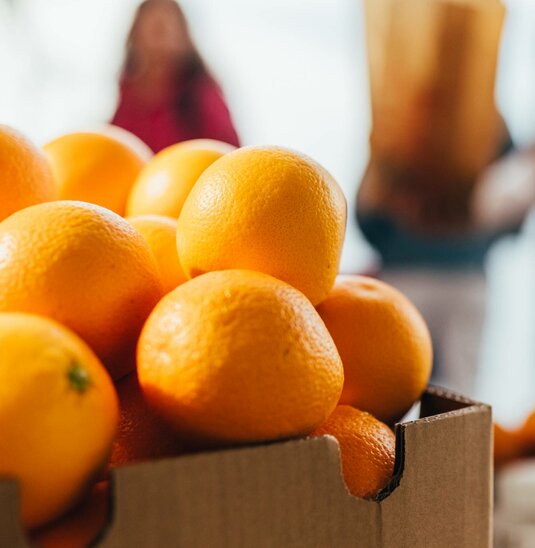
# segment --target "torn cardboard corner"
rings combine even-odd
[[[113,509],[109,525],[97,545],[102,548],[161,547],[320,547],[409,548],[488,548],[491,544],[492,477],[491,458],[491,408],[432,387],[422,398],[421,419],[396,425],[397,455],[395,476],[388,490],[376,502],[351,497],[343,483],[337,441],[329,437],[315,438],[209,453],[123,467],[113,471]],[[0,547],[27,548],[16,516],[17,500],[13,483],[0,483]]]

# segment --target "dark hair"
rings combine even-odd
[[[202,77],[211,78],[211,77],[201,56],[190,37],[186,18],[179,4],[174,0],[145,0],[139,5],[126,41],[126,52],[121,74],[121,81],[127,81],[138,71],[139,63],[138,51],[136,47],[136,31],[145,13],[155,5],[165,5],[172,6],[177,18],[180,18],[181,24],[187,34],[190,45],[190,52],[185,57],[176,57],[176,111],[180,121],[194,127],[200,114],[197,102],[197,84]]]

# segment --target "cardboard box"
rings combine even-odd
[[[129,466],[116,470],[113,475],[113,507],[109,525],[97,545],[102,548],[165,547],[278,547],[453,548],[488,548],[491,544],[492,479],[491,450],[491,412],[489,407],[436,388],[430,388],[421,400],[421,419],[396,425],[397,447],[395,475],[389,487],[373,501],[355,498],[348,493],[342,479],[337,441],[329,437],[284,442],[195,455]],[[17,486],[12,482],[0,482],[0,547],[28,548],[17,518]]]

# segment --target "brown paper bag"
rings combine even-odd
[[[409,173],[416,180],[470,181],[492,160],[504,139],[504,125],[496,109],[494,94],[497,60],[505,10],[500,0],[365,0],[366,27],[373,127],[371,135],[372,158],[385,165],[394,173]]]

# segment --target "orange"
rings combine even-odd
[[[53,318],[71,328],[89,344],[104,363],[114,378],[127,374],[135,368],[135,348],[138,336],[145,320],[163,293],[155,261],[144,239],[128,222],[112,212],[101,207],[80,202],[58,201],[29,207],[14,214],[0,224],[0,311],[19,311],[39,314]]]
[[[169,147],[156,154],[147,164],[139,175],[128,199],[127,214],[131,216],[154,214],[178,218],[184,202],[196,181],[208,166],[228,152],[235,150],[233,146],[219,141],[204,139],[183,142]]]
[[[343,475],[347,486],[352,495],[364,498],[372,498],[388,485],[393,473],[395,460],[395,435],[386,425],[367,413],[346,405],[342,405],[337,407],[327,421],[314,431],[312,436],[332,435],[339,441]]]
[[[110,504],[109,481],[96,484],[91,494],[82,504],[60,520],[33,532],[31,536],[34,544],[40,548],[80,548],[92,546],[97,537],[107,524],[109,518]]]
[[[61,200],[79,200],[101,205],[121,215],[125,214],[125,208],[128,195],[135,180],[145,163],[143,155],[123,140],[102,133],[90,132],[81,132],[63,135],[47,144],[44,149],[49,160]]]
[[[0,222],[16,211],[35,204],[55,199],[57,195],[50,168],[46,159],[41,150],[35,146],[24,136],[8,126],[0,125],[0,164],[1,168],[0,187]]]
[[[199,179],[185,202],[178,222],[177,241],[181,263],[187,275],[192,278],[208,271],[231,269],[248,269],[267,273],[290,284],[301,291],[315,304],[321,302],[332,287],[337,273],[345,230],[346,216],[346,203],[342,191],[329,173],[317,163],[302,154],[281,148],[269,147],[247,147],[226,155],[209,167]]]
[[[0,313],[0,476],[11,477],[19,480],[22,494],[22,521],[28,527],[40,526],[62,515],[76,503],[106,463],[118,424],[118,401],[112,382],[103,366],[86,344],[66,328],[48,319],[26,314],[12,313]]]
[[[343,368],[334,344],[323,323],[310,302],[299,292],[290,286],[269,276],[251,271],[230,270],[210,273],[185,283],[163,298],[145,323],[138,346],[138,372],[140,385],[150,406],[176,430],[192,439],[210,443],[236,443],[269,440],[305,435],[324,421],[334,408],[339,398],[343,382]]]
[[[524,454],[532,456],[535,455],[535,411],[528,415],[525,421],[515,434],[518,441],[521,447],[521,450]]]
[[[115,383],[120,403],[120,416],[119,429],[114,444],[110,464],[113,467],[120,465],[176,455],[182,452],[182,447],[173,431],[149,409],[140,390],[135,372]]]
[[[496,469],[522,456],[523,450],[523,436],[504,428],[495,422],[493,426],[494,440],[494,462]]]
[[[111,124],[107,124],[96,129],[95,132],[110,136],[122,142],[135,152],[146,162],[153,158],[154,154],[150,147],[138,137],[136,135],[125,129]]]
[[[336,344],[344,365],[345,383],[340,403],[351,405],[370,413],[379,419],[390,424],[400,419],[420,397],[426,386],[430,376],[432,364],[432,344],[426,324],[413,304],[395,288],[377,280],[361,276],[349,276],[340,278],[326,299],[318,306],[318,310]]]
[[[153,253],[160,272],[164,292],[167,293],[179,285],[187,280],[180,263],[177,250],[176,241],[176,231],[177,221],[169,217],[150,215],[126,218],[140,233],[144,238]]]

